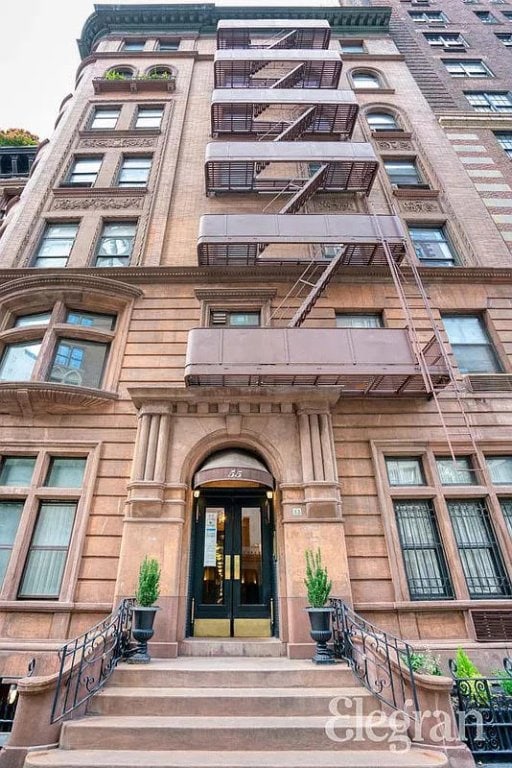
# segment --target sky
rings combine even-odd
[[[94,0],[3,0],[1,10],[0,61],[0,129],[15,127],[25,128],[43,139],[51,135],[61,100],[73,90],[76,70],[80,60],[76,42],[85,21],[94,9]],[[216,4],[220,6],[278,5],[295,7],[314,6],[337,6],[339,0],[233,0],[217,0]],[[126,5],[152,5],[147,0],[123,0]],[[188,4],[199,0],[178,0]]]

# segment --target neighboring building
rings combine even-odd
[[[37,151],[37,146],[0,146],[0,237],[6,223],[7,213],[18,200],[27,179]]]
[[[0,647],[4,672],[21,673],[32,655],[42,657],[107,614],[119,598],[133,593],[139,563],[147,553],[160,559],[164,574],[153,654],[167,656],[191,651],[187,637],[274,637],[292,658],[310,655],[303,580],[305,549],[320,547],[337,594],[376,624],[420,646],[430,645],[450,656],[458,645],[494,663],[511,640],[512,525],[512,272],[505,220],[491,216],[488,200],[502,192],[482,184],[508,185],[510,159],[495,141],[501,180],[480,183],[466,157],[484,157],[467,124],[470,107],[447,71],[442,75],[422,40],[426,76],[445,84],[438,102],[403,51],[415,28],[390,22],[390,6],[291,9],[197,6],[98,6],[84,26],[76,91],[63,105],[55,133],[42,153],[0,243],[0,406],[2,429]],[[506,79],[505,61],[475,47],[472,56]],[[494,129],[488,121],[482,129],[486,147]]]

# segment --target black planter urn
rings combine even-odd
[[[160,609],[156,606],[145,607],[141,606],[134,606],[132,617],[132,636],[137,641],[138,646],[133,654],[128,658],[128,662],[133,663],[149,663],[151,658],[148,652],[148,643],[154,634],[153,626],[156,612]]]
[[[326,646],[332,635],[331,624],[332,608],[328,607],[317,608],[307,607],[306,610],[309,615],[311,629],[310,630],[310,636],[316,643],[316,649],[315,654],[312,658],[312,661],[317,664],[335,664],[334,653]]]

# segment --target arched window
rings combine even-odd
[[[104,78],[108,80],[121,80],[132,79],[134,76],[134,69],[130,67],[124,66],[117,66],[119,67],[114,67],[104,73]]]
[[[369,126],[372,131],[392,131],[401,130],[394,115],[384,110],[373,110],[366,113],[366,118]]]
[[[382,87],[381,82],[377,74],[369,71],[359,70],[352,72],[352,81],[354,89],[378,89]]]
[[[173,71],[170,67],[163,65],[156,65],[148,69],[145,74],[145,77],[149,79],[162,80],[168,80],[174,75]]]

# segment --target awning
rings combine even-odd
[[[273,478],[263,463],[256,457],[241,450],[227,449],[216,453],[210,456],[196,473],[193,482],[194,489],[204,485],[216,486],[230,486],[247,487],[262,486],[273,488]]]

